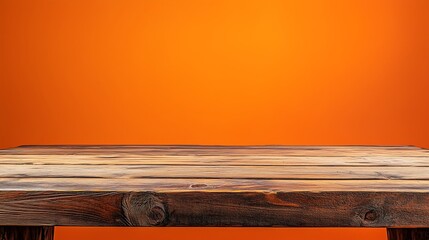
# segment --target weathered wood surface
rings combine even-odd
[[[358,167],[349,167],[339,166],[335,167],[327,166],[257,166],[185,166],[176,165],[172,166],[168,165],[108,165],[104,166],[94,165],[52,165],[2,165],[0,169],[0,178],[98,178],[115,179],[168,178],[220,179],[224,178],[231,179],[300,179],[304,180],[307,179],[354,180],[363,179],[372,180],[395,179],[399,180],[404,179],[429,180],[429,167],[397,167],[385,166],[378,169],[360,166]]]
[[[257,192],[291,192],[308,191],[315,192],[338,191],[399,192],[428,192],[428,182],[420,180],[413,181],[405,180],[347,180],[343,181],[335,180],[276,180],[254,179],[175,179],[168,178],[162,179],[153,178],[137,179],[74,178],[1,178],[0,183],[1,191],[109,191],[145,191],[168,192],[198,191],[225,192],[238,192],[242,191]]]
[[[262,226],[266,227],[273,226],[308,227],[312,226],[327,227],[390,227],[395,226],[418,227],[428,226],[427,203],[429,199],[429,193],[401,193],[339,192],[281,192],[277,193],[257,192],[206,192],[202,191],[157,193],[153,192],[18,192],[0,193],[1,210],[0,217],[2,225],[19,225],[24,222],[28,225],[85,226]]]
[[[24,226],[11,226],[5,227],[0,226],[0,240],[53,240],[54,238],[54,227],[46,227]]]
[[[429,150],[413,147],[333,146],[173,146],[24,146],[0,151],[0,225],[16,226],[24,225],[113,226],[251,226],[360,227],[429,227]]]

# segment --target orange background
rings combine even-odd
[[[89,0],[59,1],[0,0],[0,148],[26,144],[227,144],[402,144],[429,147],[429,0],[276,1],[226,0],[135,0]],[[385,239],[385,229],[177,229],[57,228],[56,240],[79,239],[120,239],[120,235],[129,234],[123,239],[137,239],[147,235],[151,239],[199,239],[207,233],[213,239],[315,239]]]

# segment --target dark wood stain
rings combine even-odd
[[[403,193],[387,192],[383,193],[367,192],[282,192],[274,193],[252,192],[214,192],[194,191],[192,192],[166,192],[162,193],[152,192],[18,192],[0,193],[0,225],[30,225],[75,226],[237,226],[260,227],[276,226],[283,227],[388,227],[424,227],[429,225],[429,193]]]
[[[54,227],[50,226],[44,226],[40,227],[34,226],[11,226],[1,227],[0,225],[0,240],[53,240],[54,238]]]
[[[388,228],[387,231],[387,235],[389,240],[425,240],[429,239],[429,228],[411,228],[407,229],[401,228]]]

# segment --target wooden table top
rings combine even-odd
[[[283,226],[306,227],[429,227],[429,150],[407,146],[248,146],[140,145],[99,146],[24,146],[0,151],[0,225],[67,226]]]

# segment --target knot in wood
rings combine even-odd
[[[369,210],[369,211],[365,213],[364,218],[364,220],[369,221],[374,221],[376,220],[378,216],[377,212],[373,210]]]
[[[125,219],[127,225],[132,226],[154,226],[161,225],[165,223],[167,219],[167,214],[163,203],[160,198],[156,196],[152,193],[131,193],[124,196],[122,202],[122,208]]]

